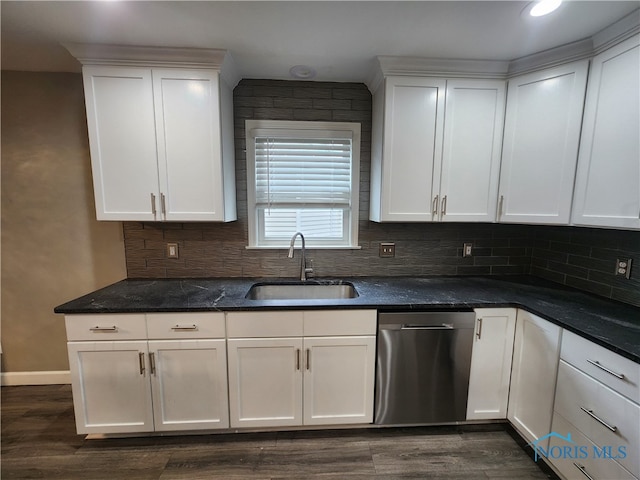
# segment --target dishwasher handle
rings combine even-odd
[[[378,329],[383,330],[432,330],[451,330],[455,329],[453,324],[448,324],[444,323],[440,325],[432,325],[410,324],[394,324],[382,326]]]

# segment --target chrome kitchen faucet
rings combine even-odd
[[[295,241],[297,236],[300,236],[302,244],[301,249],[301,257],[300,280],[303,281],[307,281],[307,274],[313,273],[313,269],[306,266],[305,251],[305,240],[303,234],[300,232],[296,232],[291,239],[290,246],[288,254],[288,258],[294,258],[294,247]]]

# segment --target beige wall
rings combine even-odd
[[[55,306],[126,277],[121,222],[96,222],[95,217],[83,96],[82,80],[80,74],[13,72],[1,73],[1,249],[1,314],[2,372],[68,370],[63,316],[52,313]]]

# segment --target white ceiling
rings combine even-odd
[[[289,67],[304,63],[319,71],[316,80],[339,81],[364,81],[372,69],[376,55],[413,56],[435,58],[510,60],[591,36],[639,7],[640,1],[567,1],[557,11],[547,17],[532,19],[520,14],[530,1],[352,1],[282,1],[230,1],[71,1],[4,1],[0,3],[2,70],[79,71],[81,65],[59,44],[69,42],[228,49],[231,53],[243,78],[289,78]]]

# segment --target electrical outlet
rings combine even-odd
[[[472,256],[472,243],[464,243],[463,246],[463,257],[467,257]]]
[[[631,269],[632,259],[616,259],[616,269],[615,274],[620,276],[624,276],[625,278],[630,279],[630,275]]]
[[[379,248],[379,257],[386,258],[396,257],[395,256],[395,243],[380,243]]]
[[[166,252],[167,258],[174,259],[178,259],[179,257],[178,244],[176,243],[167,243],[166,246]]]

